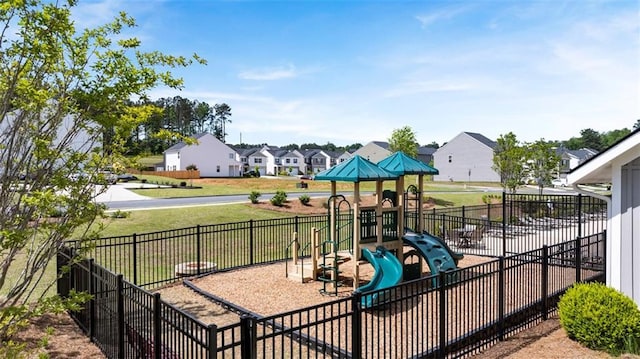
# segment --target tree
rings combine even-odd
[[[499,136],[497,144],[494,150],[493,163],[493,169],[498,172],[501,178],[501,183],[504,190],[508,189],[515,194],[516,188],[523,183],[526,173],[524,164],[525,158],[525,150],[519,143],[514,133],[510,132],[508,134]]]
[[[640,128],[640,120],[639,118],[633,126],[633,129],[636,130]]]
[[[87,297],[72,295],[68,298],[46,297],[42,288],[51,288],[55,281],[43,279],[48,265],[66,239],[73,237],[87,242],[98,235],[90,226],[105,210],[93,200],[106,181],[100,170],[108,166],[116,170],[123,166],[123,149],[133,130],[157,112],[155,105],[133,106],[130,98],[146,99],[148,90],[158,85],[180,88],[183,80],[171,76],[170,68],[190,66],[194,61],[204,62],[195,55],[191,58],[170,56],[157,52],[142,52],[139,39],[124,37],[122,30],[135,26],[135,20],[121,12],[111,23],[91,29],[76,29],[70,16],[76,0],[54,1],[4,1],[0,6],[0,45],[0,182],[0,293],[0,340],[4,344],[27,318],[44,312],[74,308]],[[108,133],[108,141],[103,141],[104,133]]]
[[[598,151],[602,151],[605,147],[603,146],[601,134],[596,131],[592,129],[588,128],[589,129],[584,129],[580,132],[582,140],[583,147],[584,147]]]
[[[541,194],[545,185],[550,183],[558,169],[560,161],[560,158],[554,148],[552,143],[547,142],[543,139],[539,140],[526,146],[526,157],[529,175],[531,177],[535,179],[538,185],[540,194]]]
[[[630,130],[626,128],[622,129],[614,130],[603,133],[601,137],[603,149],[609,148],[611,146],[618,141],[626,136],[630,133],[631,133],[631,130]]]
[[[389,140],[389,150],[392,152],[396,152],[401,151],[410,157],[417,158],[418,152],[418,143],[414,132],[410,126],[405,126],[399,129],[394,129]]]
[[[213,105],[215,113],[214,115],[215,123],[213,135],[223,142],[224,142],[227,134],[225,131],[226,122],[231,123],[231,120],[228,118],[232,115],[231,112],[231,107],[225,103]]]

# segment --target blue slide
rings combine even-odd
[[[356,289],[356,292],[362,293],[372,291],[376,291],[375,293],[362,296],[361,302],[362,308],[370,308],[382,304],[388,299],[389,291],[378,291],[383,289],[392,287],[400,283],[403,277],[403,271],[401,263],[394,254],[382,246],[377,246],[375,253],[363,247],[362,252],[363,256],[374,268],[374,275],[370,282]]]
[[[443,246],[440,239],[429,234],[419,234],[411,232],[407,232],[403,237],[404,243],[412,247],[418,251],[423,258],[425,258],[432,274],[436,274],[442,271],[454,270],[457,269],[456,262],[452,256],[448,247]]]
[[[464,254],[461,252],[454,252],[444,240],[425,231],[423,231],[423,235],[429,237],[429,238],[437,241],[447,250],[454,260],[455,264],[457,265],[459,260],[463,258]]]

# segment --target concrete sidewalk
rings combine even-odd
[[[106,203],[114,201],[127,201],[148,200],[153,198],[140,195],[129,190],[133,188],[157,188],[159,185],[151,184],[145,184],[137,182],[133,183],[118,183],[111,185],[109,185],[106,191],[96,196],[95,201],[102,203]]]

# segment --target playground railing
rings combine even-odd
[[[134,285],[90,260],[74,260],[72,249],[65,247],[59,254],[58,268],[69,264],[70,270],[58,280],[58,292],[65,297],[72,289],[92,293],[92,299],[83,310],[71,314],[81,327],[102,350],[108,358],[195,358],[334,357],[365,358],[462,357],[474,355],[495,343],[541,322],[556,313],[559,297],[573,284],[580,281],[604,281],[606,232],[506,257],[501,257],[473,266],[405,282],[391,288],[383,289],[386,302],[374,308],[362,308],[361,294],[266,317],[255,314],[242,315],[238,323],[222,327],[207,325],[163,301],[159,294],[151,293]]]
[[[152,288],[179,279],[175,267],[185,263],[214,263],[216,270],[221,270],[285,260],[289,255],[285,250],[294,232],[298,232],[300,248],[311,248],[311,228],[325,228],[320,236],[327,239],[329,220],[328,215],[316,215],[197,226],[171,230],[103,238],[93,241],[85,255],[115,273],[120,273],[133,284],[147,288]],[[425,231],[443,237],[445,229],[460,228],[466,225],[483,226],[482,238],[473,246],[461,249],[464,253],[492,256],[502,256],[522,252],[603,231],[606,227],[606,203],[598,199],[580,195],[537,195],[503,194],[502,203],[484,205],[434,209],[424,212],[422,221]],[[338,215],[339,251],[350,249],[353,230],[351,214],[347,211]],[[383,212],[383,235],[398,236],[394,230],[397,219],[396,212]],[[407,211],[404,218],[415,218],[411,222],[417,225],[414,212]],[[376,235],[375,229],[370,226],[362,234]],[[366,216],[374,216],[369,220],[376,222],[375,214],[363,214],[362,221],[366,222]],[[195,274],[201,274],[208,269],[198,267]]]

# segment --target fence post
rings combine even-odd
[[[542,249],[543,250],[542,263],[542,278],[541,282],[542,304],[542,316],[543,320],[548,320],[548,288],[549,280],[548,276],[549,270],[549,257],[548,253],[549,247],[545,244]]]
[[[89,327],[89,338],[92,343],[94,338],[95,332],[95,293],[96,295],[95,282],[93,277],[94,275],[94,259],[92,258],[88,260],[89,276],[89,293],[91,296],[89,303],[89,310],[90,314],[89,316],[90,320]]]
[[[447,350],[446,351],[447,335],[447,309],[446,286],[446,274],[444,271],[440,271],[438,275],[439,295],[439,349],[437,358],[445,358]]]
[[[217,327],[215,324],[211,324],[207,327],[208,339],[207,346],[208,350],[208,354],[207,359],[217,359]]]
[[[294,232],[299,233],[299,216],[296,215],[294,218]]]
[[[255,359],[257,355],[256,350],[257,346],[256,337],[256,333],[255,318],[248,315],[243,315],[240,319],[241,329],[240,327],[241,335],[241,359]]]
[[[502,241],[503,251],[502,256],[506,256],[507,248],[506,249],[507,243],[506,238],[507,224],[506,217],[507,213],[506,206],[506,193],[507,192],[503,191],[502,196]]]
[[[575,251],[574,258],[575,256],[576,274],[576,282],[580,282],[582,281],[581,276],[581,272],[582,266],[581,261],[582,263],[581,256],[582,249],[581,246],[581,238],[579,237],[574,241],[576,242],[575,247]]]
[[[201,226],[198,224],[196,227],[196,251],[197,275],[201,275]]]
[[[352,349],[351,358],[358,359],[362,357],[362,321],[361,300],[362,294],[359,292],[355,292],[352,297],[352,308],[353,312],[352,317]]]
[[[249,240],[250,240],[249,246],[250,250],[249,255],[250,253],[250,263],[248,264],[254,264],[254,220],[250,218],[249,222],[250,228],[250,236]]]
[[[462,209],[462,226],[460,226],[464,228],[466,224],[466,222],[465,207],[463,204]]]
[[[133,275],[133,283],[138,286],[137,273],[137,267],[138,269],[137,260],[137,234],[135,233],[132,235],[133,239],[132,243],[133,249],[132,247]]]
[[[578,237],[582,237],[582,219],[583,209],[582,194],[578,192],[578,206],[577,204],[578,209],[577,213],[578,223],[578,231],[577,235]]]
[[[154,293],[153,302],[153,331],[154,359],[161,359],[163,344],[162,346],[161,308],[160,293]]]
[[[502,255],[499,259],[499,265],[498,282],[498,309],[499,337],[499,341],[503,341],[505,332],[504,324],[505,302],[506,298],[505,297],[505,259]]]
[[[116,284],[116,297],[117,307],[116,311],[117,323],[117,336],[118,354],[118,358],[124,358],[125,354],[125,330],[124,315],[123,280],[123,275],[118,273]]]

